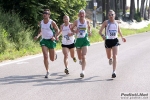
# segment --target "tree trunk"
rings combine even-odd
[[[140,11],[141,17],[144,17],[144,8],[145,0],[141,0],[141,6]]]
[[[148,19],[150,19],[150,0],[149,0],[149,4],[148,15]]]
[[[137,0],[137,13],[139,13],[139,0]]]
[[[102,0],[102,21],[104,22],[106,19],[106,5],[105,0]]]
[[[130,0],[130,16],[129,17],[131,21],[133,21],[135,12],[135,4],[134,0]]]
[[[120,10],[123,10],[123,1],[125,0],[120,0],[119,6]]]
[[[106,0],[106,19],[108,19],[108,13],[110,9],[110,0]]]
[[[115,0],[115,8],[116,18],[114,19],[118,20],[118,12],[119,6],[118,8],[119,2],[119,0]]]
[[[126,12],[126,0],[123,0],[123,16],[125,16]]]
[[[148,0],[146,0],[146,7],[143,8],[145,8],[144,11],[144,20],[145,20],[149,19],[147,17],[147,6]]]

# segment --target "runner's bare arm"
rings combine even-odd
[[[88,35],[91,36],[92,35],[91,30],[90,22],[88,21],[87,20],[88,28]]]
[[[99,34],[103,37],[105,35],[102,34],[103,30],[106,26],[107,25],[107,21],[104,21],[99,31]]]
[[[57,38],[59,38],[59,37],[62,33],[62,31],[63,23],[60,27],[59,34],[58,32]]]
[[[123,42],[126,42],[126,40],[123,36],[119,26],[118,24],[118,32],[121,37]]]
[[[68,36],[73,36],[74,34],[73,30],[72,32],[68,33]],[[73,23],[70,23],[69,25],[71,31],[71,27],[73,26]]]
[[[52,26],[55,30],[56,34],[55,33],[55,38],[59,33],[59,29],[57,25],[53,20],[52,22]]]
[[[70,28],[73,33],[78,33],[77,28],[75,31],[75,29],[77,26],[77,20],[75,21],[74,22],[71,27],[72,28]]]

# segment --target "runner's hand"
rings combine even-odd
[[[59,37],[57,36],[55,38],[57,42],[59,39]]]
[[[52,42],[53,41],[57,39],[54,37],[51,38]]]
[[[91,31],[89,34],[88,32],[88,36],[91,36],[92,35]]]
[[[102,36],[103,40],[106,40],[106,37],[104,35]]]
[[[36,36],[35,35],[34,40],[37,40],[38,38],[38,36]]]
[[[124,38],[121,39],[123,40],[121,41],[126,42],[126,39]]]
[[[69,37],[73,35],[72,33],[68,33],[68,35]]]

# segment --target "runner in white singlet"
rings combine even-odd
[[[91,36],[91,31],[90,22],[85,19],[85,16],[86,14],[84,10],[80,10],[79,13],[79,19],[74,22],[71,28],[72,32],[73,30],[75,34],[76,32],[77,38],[75,44],[77,51],[79,61],[82,67],[82,72],[80,73],[80,77],[83,78],[85,73],[84,72],[86,65],[86,57],[88,49],[88,46],[90,46],[90,42],[88,38],[88,36]],[[78,30],[74,30],[75,26],[77,29]]]
[[[56,41],[55,41],[59,31],[59,29],[57,25],[54,21],[50,19],[50,11],[49,9],[45,9],[43,13],[43,19],[40,24],[40,29],[38,35],[34,37],[36,38],[33,39],[37,40],[42,34],[42,40],[41,38],[40,44],[42,49],[44,61],[44,64],[46,69],[46,73],[45,78],[49,78],[48,77],[50,73],[49,72],[49,65],[48,58],[49,56],[51,61],[52,61],[56,60],[57,56],[55,50],[56,45]]]
[[[70,51],[70,55],[74,62],[76,62],[75,52],[75,48],[74,44],[75,40],[74,34],[71,30],[70,28],[72,24],[73,23],[68,22],[70,21],[69,16],[65,15],[63,18],[64,23],[60,26],[60,30],[58,38],[57,36],[58,39],[62,32],[62,46],[61,44],[62,48],[62,51],[64,55],[64,59],[65,71],[63,71],[67,74],[69,74],[68,65],[68,55]]]
[[[121,37],[123,42],[126,42],[126,40],[122,35],[122,33],[116,20],[115,19],[115,12],[112,10],[110,10],[108,14],[109,19],[103,22],[103,23],[100,29],[99,33],[105,41],[105,45],[107,57],[109,59],[109,63],[111,66],[111,63],[113,67],[112,78],[115,78],[116,76],[116,71],[117,59],[118,49],[119,47],[117,46],[121,45],[119,43],[118,36],[118,32]],[[102,35],[102,32],[104,28],[106,28],[105,32],[105,36],[103,33]]]

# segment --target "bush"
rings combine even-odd
[[[136,13],[135,12],[134,18],[137,22],[141,22],[142,20],[140,12]]]
[[[19,14],[13,13],[4,13],[4,12],[0,10],[0,38],[1,38],[0,41],[0,54],[6,52],[12,52],[16,50],[19,51],[21,49],[26,49],[31,48],[34,44],[32,37],[33,31],[32,27],[27,27],[28,25],[21,20],[20,19],[18,15]]]
[[[4,39],[3,43],[6,39],[9,42],[15,44],[13,45],[15,49],[20,50],[21,48],[25,48],[32,45],[33,43],[31,37],[32,39],[32,36],[33,32],[31,27],[27,28],[27,24],[26,24],[21,20],[20,19],[18,15],[19,14],[13,13],[5,13],[2,11],[0,11],[0,23],[3,27],[0,31],[1,33],[6,35],[7,33],[7,36],[2,35],[4,36],[2,36]]]
[[[1,37],[0,42],[0,53],[4,52],[8,46],[8,42],[7,38],[8,34],[6,31],[7,30],[2,29],[1,24],[0,26],[0,32],[1,30],[0,39]]]

